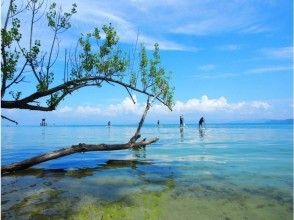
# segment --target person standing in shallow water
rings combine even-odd
[[[201,117],[198,124],[200,130],[201,127],[201,129],[204,128],[205,122],[205,121],[204,117]]]
[[[111,122],[109,120],[107,124],[108,126],[109,128],[111,126]]]
[[[182,114],[180,117],[180,127],[184,127],[184,119]]]
[[[158,128],[160,125],[160,121],[158,119],[157,124]]]

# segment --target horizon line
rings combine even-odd
[[[288,118],[290,119],[274,119],[254,121],[240,121],[220,122],[210,122],[206,123],[207,125],[220,124],[292,124],[294,123],[294,119],[292,118]],[[108,127],[107,123],[103,124],[57,124],[53,123],[46,126],[44,127],[48,127],[67,126],[103,126]],[[20,126],[31,126],[42,127],[38,124],[20,124],[16,125],[12,124],[10,125],[1,123],[1,126],[6,127],[11,127],[11,126],[15,127]],[[111,124],[111,126],[109,127],[116,126],[136,126],[139,124],[137,123],[126,124],[122,123],[117,123],[119,124]],[[160,127],[164,125],[170,126],[168,125],[179,125],[179,123],[160,123],[159,127]],[[146,123],[142,126],[146,125],[149,126],[153,126],[157,127],[157,123]],[[185,123],[185,125],[187,125],[191,126],[192,125],[197,127],[198,123]]]

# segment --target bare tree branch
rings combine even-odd
[[[8,8],[7,13],[5,20],[3,29],[6,30],[7,28],[8,23],[9,19],[9,16],[11,12],[11,8],[12,6],[13,0],[10,0]]]
[[[18,41],[17,44],[23,56],[24,56],[26,60],[29,64],[31,68],[34,75],[39,83],[41,83],[41,80],[37,73],[36,68],[35,70],[35,66],[31,58],[29,58],[19,43]]]
[[[18,80],[22,74],[26,66],[28,61],[26,59],[26,61],[19,73],[15,79],[5,87],[5,90],[9,88],[9,87],[15,83],[17,84]]]
[[[51,66],[51,60],[54,47],[56,38],[57,38],[57,30],[55,30],[53,39],[51,45],[50,51],[49,53],[48,62],[46,68],[47,85],[48,86],[49,84],[48,82],[49,78],[48,80],[49,76],[49,70]]]
[[[29,4],[32,10],[32,14],[30,26],[30,35],[29,40],[30,38],[29,43],[29,48],[31,51],[32,45],[33,31],[34,23],[34,19],[36,11],[35,6],[36,6],[36,2],[32,1],[33,6],[32,4],[32,6]]]
[[[18,124],[18,122],[9,118],[5,116],[1,115],[1,118],[7,120],[16,124],[17,126]]]
[[[50,64],[49,68],[53,67],[58,58],[59,55],[60,41],[58,38],[59,37],[56,37],[57,43],[57,48],[55,58],[54,58],[52,63],[51,61],[51,66]]]
[[[135,100],[134,100],[132,95],[129,90],[128,87],[125,87],[125,88],[127,91],[130,97],[134,104],[136,104]]]

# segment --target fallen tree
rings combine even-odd
[[[127,143],[121,144],[89,144],[81,143],[77,145],[72,145],[71,147],[65,148],[50,152],[40,155],[15,163],[8,165],[2,166],[1,169],[2,174],[5,174],[20,170],[26,169],[38,164],[51,160],[56,159],[73,154],[77,153],[81,153],[95,151],[106,151],[121,150],[133,148],[140,148],[153,143],[159,140],[158,136],[147,141],[145,138],[140,141],[136,141],[141,137],[140,131],[144,123],[145,118],[149,109],[150,109],[152,103],[156,97],[156,96],[150,101],[149,96],[148,98],[146,106],[136,131],[132,138]]]
[[[158,138],[153,138],[149,140],[144,140],[137,142],[133,142],[135,143],[130,142],[123,144],[87,144],[81,143],[77,145],[72,145],[71,147],[65,148],[50,152],[27,159],[20,162],[14,163],[6,166],[2,166],[1,168],[2,174],[10,173],[15,171],[22,170],[26,169],[38,164],[51,160],[59,158],[73,154],[94,151],[107,151],[120,150],[132,148],[136,148],[148,145],[153,143],[160,139]]]

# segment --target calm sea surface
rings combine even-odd
[[[107,152],[91,152],[72,155],[38,165],[31,169],[2,177],[2,219],[227,219],[293,219],[293,129],[292,124],[211,124],[202,132],[192,125],[182,130],[176,126],[168,125],[160,127],[146,126],[142,129],[142,137],[150,138],[156,136],[160,138],[158,142],[139,150],[127,150]],[[20,126],[18,127],[2,127],[2,165],[22,160],[39,154],[80,143],[123,143],[128,141],[135,131],[136,126],[114,126],[110,128],[103,126],[66,126],[46,127]]]

